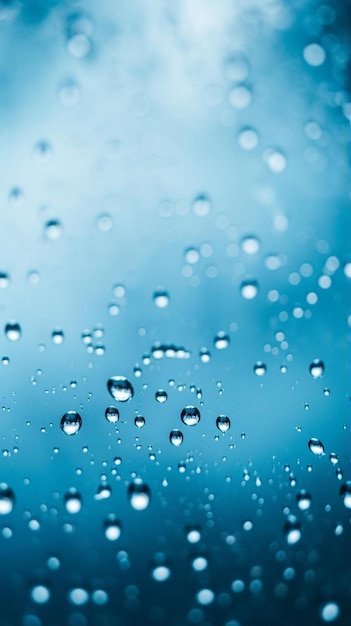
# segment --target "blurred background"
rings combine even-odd
[[[349,624],[351,596],[350,339],[351,320],[350,177],[350,1],[251,0],[99,1],[0,0],[0,361],[1,427],[0,470],[0,626],[221,626]]]

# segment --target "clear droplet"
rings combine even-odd
[[[114,541],[118,540],[121,534],[121,525],[119,520],[117,520],[115,516],[112,514],[107,517],[104,523],[104,533],[106,538],[110,541]]]
[[[155,305],[159,308],[164,308],[168,306],[170,301],[170,298],[168,292],[164,291],[158,291],[153,294],[153,301]]]
[[[63,233],[63,227],[60,221],[56,220],[51,220],[47,221],[44,227],[44,232],[46,237],[51,240],[58,240],[61,236]]]
[[[60,423],[62,431],[67,435],[73,435],[77,434],[80,429],[82,425],[82,419],[80,415],[75,411],[69,411],[65,413],[61,419],[61,423]]]
[[[18,341],[21,337],[22,332],[20,324],[16,322],[10,322],[5,325],[5,335],[8,340],[14,342]]]
[[[176,446],[174,447],[178,447],[182,444],[183,440],[183,435],[181,431],[177,429],[174,429],[170,432],[169,439],[172,445]]]
[[[341,485],[340,491],[340,495],[344,505],[346,508],[351,509],[351,481],[346,481],[345,483]]]
[[[259,239],[256,236],[252,235],[246,235],[241,241],[241,247],[244,253],[251,255],[255,254],[259,251],[260,245]]]
[[[207,195],[203,194],[199,194],[194,200],[192,204],[192,210],[195,215],[199,217],[203,217],[207,216],[210,212],[212,207],[211,208],[211,203],[210,199]]]
[[[0,483],[0,515],[6,515],[12,512],[15,502],[15,497],[14,492],[10,489],[6,483]]]
[[[188,426],[193,426],[197,424],[200,420],[200,412],[196,407],[192,406],[188,406],[184,407],[181,412],[181,419],[184,424]]]
[[[126,402],[132,398],[134,394],[134,390],[132,385],[128,379],[123,376],[113,376],[108,380],[107,385],[108,390],[113,398],[118,401],[122,402]]]
[[[134,423],[137,428],[143,428],[145,425],[145,419],[143,416],[137,415],[134,419]]]
[[[166,402],[168,396],[166,391],[162,389],[158,389],[155,394],[155,398],[157,402],[162,403]]]
[[[117,423],[120,417],[118,408],[117,407],[110,405],[112,406],[107,407],[105,411],[105,417],[108,422],[113,423]]]
[[[131,506],[136,510],[139,511],[146,509],[149,505],[151,497],[150,489],[139,477],[128,487],[128,495]]]
[[[75,489],[71,489],[65,496],[64,500],[66,509],[70,514],[76,514],[81,510],[82,504],[82,500],[81,496]]]
[[[311,452],[315,455],[320,456],[325,454],[325,449],[323,444],[319,439],[315,438],[311,438],[308,443],[308,446]]]
[[[249,300],[253,299],[257,296],[259,287],[257,281],[253,280],[246,280],[241,283],[240,288],[240,292],[243,298]]]
[[[54,330],[52,333],[52,341],[56,344],[62,344],[64,340],[64,334],[62,330]]]
[[[219,331],[216,335],[214,339],[214,344],[216,348],[216,349],[220,350],[225,349],[229,346],[230,340],[228,335],[223,331]]]
[[[309,369],[310,373],[314,379],[316,379],[322,377],[324,372],[324,362],[318,359],[316,359],[310,364]]]
[[[230,428],[231,424],[229,416],[221,415],[217,417],[216,421],[216,425],[219,430],[223,433],[227,432]]]
[[[296,498],[297,504],[301,511],[302,510],[308,510],[310,507],[312,499],[310,494],[306,491],[305,490],[301,490],[296,496]]]
[[[261,377],[262,375],[263,377],[266,372],[267,368],[265,364],[263,362],[259,361],[254,365],[254,366],[253,370],[256,375]]]

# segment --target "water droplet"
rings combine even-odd
[[[259,141],[259,137],[257,131],[251,127],[248,127],[241,129],[238,135],[238,142],[240,147],[245,150],[250,151],[254,149],[258,146]]]
[[[128,487],[128,495],[131,506],[136,510],[139,511],[146,509],[149,505],[151,497],[150,489],[139,477]]]
[[[134,424],[139,428],[143,428],[145,424],[145,418],[142,416],[137,415],[134,419]]]
[[[134,390],[132,385],[126,377],[122,376],[113,376],[108,380],[107,385],[108,390],[113,398],[118,401],[122,402],[126,402],[132,398],[134,394]]]
[[[203,571],[208,567],[208,559],[202,556],[196,556],[192,558],[192,560],[191,564],[193,569],[198,572]]]
[[[324,48],[319,45],[318,43],[312,43],[308,45],[303,49],[303,57],[306,63],[312,67],[316,67],[321,66],[324,62],[326,58],[326,54]]]
[[[202,348],[200,351],[200,358],[203,363],[208,363],[211,359],[211,353],[206,348]]]
[[[60,221],[56,220],[51,220],[47,221],[44,227],[44,232],[46,237],[51,240],[58,240],[61,236],[63,233],[63,227]]]
[[[310,507],[312,499],[310,494],[306,491],[305,490],[301,490],[296,496],[296,498],[297,504],[301,511],[302,510],[308,510]]]
[[[204,217],[208,215],[210,213],[212,206],[210,198],[207,195],[203,194],[199,194],[194,200],[192,204],[192,210],[195,215],[199,217]]]
[[[69,601],[73,604],[77,606],[82,606],[86,604],[88,602],[89,598],[88,592],[85,589],[81,588],[73,588],[69,593],[68,595]]]
[[[214,339],[214,344],[216,348],[216,349],[220,350],[225,349],[229,346],[230,340],[228,335],[223,331],[219,331],[216,335]]]
[[[161,565],[156,565],[152,570],[152,577],[155,581],[159,582],[163,582],[170,578],[171,572],[170,568],[167,565],[163,564],[159,564]]]
[[[257,296],[258,292],[258,285],[257,281],[253,280],[246,280],[241,283],[240,288],[240,292],[243,298],[249,300],[253,299]]]
[[[52,341],[56,344],[62,344],[64,340],[64,334],[62,330],[54,330],[52,333]]]
[[[196,527],[189,527],[185,529],[187,541],[192,544],[198,543],[200,541],[201,537],[201,532],[200,527],[194,526]]]
[[[38,604],[44,604],[48,602],[50,598],[50,592],[47,586],[41,585],[37,585],[33,587],[32,588],[30,594],[32,601]]]
[[[229,416],[221,415],[217,417],[216,421],[216,425],[219,430],[223,433],[227,432],[230,428],[231,424]]]
[[[107,518],[104,523],[104,533],[106,538],[110,541],[114,541],[118,540],[121,534],[121,524],[112,513]]]
[[[289,545],[293,545],[297,543],[301,538],[301,527],[299,523],[294,516],[289,516],[289,518],[285,525],[284,529],[284,533],[286,538],[286,540]]]
[[[14,322],[10,322],[5,325],[5,335],[8,340],[13,342],[18,341],[21,337],[22,332],[21,327],[18,323]]]
[[[170,298],[168,292],[164,291],[156,291],[153,295],[153,301],[155,305],[159,308],[164,308],[168,306],[170,301]]]
[[[155,398],[157,402],[162,403],[166,402],[168,396],[166,391],[162,389],[158,389],[155,394]]]
[[[345,483],[341,485],[340,491],[340,495],[344,505],[346,508],[351,509],[351,481],[346,481]]]
[[[204,606],[211,604],[214,600],[215,599],[215,595],[213,591],[209,589],[205,588],[197,592],[196,597],[198,603]]]
[[[108,485],[103,484],[105,485],[99,485],[97,492],[94,496],[94,499],[98,501],[107,499],[111,497],[112,491],[111,487]]]
[[[241,241],[241,247],[244,253],[251,255],[255,254],[259,251],[260,245],[258,238],[252,235],[249,235],[244,237]]]
[[[267,368],[266,366],[263,362],[259,361],[254,365],[254,366],[253,370],[256,375],[261,377],[262,376],[266,373]]]
[[[309,369],[310,373],[314,379],[316,379],[322,377],[324,372],[324,362],[318,359],[316,359],[310,364]]]
[[[170,432],[169,439],[172,445],[176,446],[174,447],[178,447],[182,444],[183,440],[183,435],[181,431],[177,429],[174,429]]]
[[[10,284],[10,279],[9,275],[5,272],[0,272],[0,289],[4,289],[8,287]]]
[[[6,483],[0,483],[0,515],[6,515],[12,512],[15,502],[15,497],[14,492],[10,489]]]
[[[318,456],[324,455],[325,453],[324,445],[323,444],[319,439],[315,438],[311,438],[308,443],[309,448],[312,453]]]
[[[64,82],[64,83],[60,85],[58,92],[58,97],[61,104],[65,107],[69,108],[75,106],[78,102],[80,98],[80,87],[74,80],[70,79]]]
[[[71,489],[65,496],[64,500],[66,509],[70,514],[74,514],[78,513],[81,509],[82,505],[82,500],[81,496],[75,489]]]
[[[97,221],[97,227],[100,232],[107,232],[111,230],[113,225],[113,221],[111,215],[107,214],[102,214],[98,216]]]
[[[250,104],[252,100],[252,91],[248,86],[244,84],[240,84],[231,89],[229,93],[228,98],[230,105],[237,109],[243,109],[247,108]]]
[[[116,407],[112,406],[110,406],[106,408],[105,413],[105,417],[108,422],[113,423],[114,423],[118,422],[120,415],[119,416],[119,411]]]
[[[321,617],[323,621],[327,622],[331,622],[338,618],[340,611],[338,604],[334,602],[328,602],[322,607],[321,612]]]
[[[181,419],[184,424],[188,426],[193,426],[197,424],[200,420],[200,412],[196,407],[192,406],[185,406],[181,412]]]
[[[69,411],[65,413],[61,419],[60,425],[63,432],[67,435],[73,435],[77,434],[80,429],[82,425],[82,419],[80,415],[75,411]]]
[[[277,149],[272,148],[265,151],[264,155],[264,159],[268,166],[270,170],[274,173],[281,173],[286,169],[287,165],[287,161],[286,157],[282,151]]]
[[[331,462],[333,465],[337,465],[339,461],[339,457],[336,453],[332,452],[331,452],[329,456],[329,458]]]

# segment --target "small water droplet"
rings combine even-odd
[[[40,584],[42,585],[37,585],[33,587],[32,588],[30,594],[31,600],[37,604],[44,604],[48,602],[50,598],[50,592],[47,586]]]
[[[169,439],[172,445],[176,446],[174,447],[178,447],[182,444],[183,440],[183,435],[181,431],[177,429],[174,429],[170,432]]]
[[[319,439],[315,438],[311,438],[308,443],[308,446],[311,452],[315,455],[320,456],[325,454],[325,449],[323,444]]]
[[[214,344],[216,348],[216,349],[220,350],[225,349],[229,346],[230,340],[228,335],[223,331],[219,331],[216,335],[214,339]]]
[[[201,537],[201,532],[200,527],[196,526],[191,526],[193,527],[187,527],[185,530],[187,541],[192,544],[198,543],[200,541]]]
[[[253,280],[246,280],[241,283],[240,288],[240,292],[243,298],[249,300],[253,299],[257,296],[259,288],[258,285],[257,281]]]
[[[119,416],[119,411],[117,407],[110,405],[112,406],[107,407],[105,411],[105,417],[108,422],[113,423],[117,423],[119,420],[120,414]]]
[[[341,485],[340,491],[340,495],[344,505],[346,508],[351,509],[351,481],[346,481],[345,483]]]
[[[156,291],[153,295],[153,301],[156,307],[160,308],[164,308],[168,306],[170,301],[170,298],[168,292],[164,291]]]
[[[264,159],[268,166],[270,170],[274,173],[281,173],[286,169],[287,165],[287,161],[286,157],[282,151],[277,149],[272,148],[265,151],[264,155]]]
[[[199,217],[203,217],[207,216],[210,212],[212,207],[211,208],[211,203],[210,199],[207,195],[203,194],[199,194],[194,200],[192,204],[192,210],[195,215]]]
[[[200,360],[204,363],[208,363],[211,359],[211,354],[208,349],[204,348],[203,347],[200,351]]]
[[[251,255],[255,254],[259,251],[260,245],[259,239],[256,236],[252,235],[246,235],[241,241],[241,247],[244,253]]]
[[[44,232],[46,237],[51,240],[57,240],[62,236],[63,232],[63,227],[60,221],[58,220],[51,220],[47,221],[44,227]]]
[[[309,371],[313,378],[316,379],[322,377],[325,369],[323,361],[319,360],[320,359],[316,359],[310,364],[309,368]]]
[[[331,452],[329,456],[330,461],[333,465],[337,465],[339,461],[339,457],[336,453],[332,452]]]
[[[134,419],[134,424],[139,428],[143,428],[145,424],[145,419],[143,416],[137,415]]]
[[[259,140],[259,136],[257,132],[254,128],[250,127],[246,127],[241,129],[238,135],[238,143],[240,147],[244,150],[249,151],[254,150],[258,146]],[[250,255],[255,252],[249,252]]]
[[[301,490],[296,496],[296,498],[297,504],[301,511],[302,510],[308,510],[310,507],[312,499],[310,494],[306,491],[305,490]]]
[[[166,402],[168,396],[166,391],[162,389],[158,389],[155,394],[155,398],[157,402],[162,403]]]
[[[16,322],[10,322],[5,325],[5,335],[8,340],[14,342],[18,341],[21,337],[22,332],[20,324]]]
[[[62,330],[54,330],[52,333],[52,340],[54,343],[58,345],[63,343],[64,339],[64,334]]]
[[[299,523],[294,516],[289,516],[288,520],[284,527],[284,532],[286,540],[289,545],[293,545],[297,543],[301,538],[301,527]]]
[[[107,232],[111,230],[113,225],[113,221],[111,215],[107,214],[102,214],[98,216],[97,221],[97,227],[100,232]]]
[[[77,434],[80,429],[82,425],[82,419],[80,415],[75,411],[69,411],[65,413],[61,419],[60,425],[63,432],[67,435],[73,435]]]
[[[190,405],[185,407],[184,407],[182,411],[181,412],[181,419],[184,424],[188,426],[193,426],[197,424],[200,420],[200,411],[195,407]]]
[[[123,376],[113,376],[108,380],[107,385],[108,390],[113,398],[118,401],[122,402],[126,402],[132,398],[134,394],[134,390],[132,385],[128,379]]]
[[[266,373],[267,368],[266,366],[263,362],[259,361],[254,365],[254,366],[253,370],[256,375],[261,377],[262,376]]]
[[[8,287],[10,284],[10,279],[9,275],[5,272],[0,272],[0,289],[4,289]]]
[[[117,520],[115,516],[112,514],[107,517],[104,523],[104,533],[106,538],[110,541],[114,541],[118,540],[121,534],[121,525],[119,520]]]
[[[158,582],[163,582],[170,578],[171,572],[170,568],[167,565],[163,564],[159,564],[161,565],[156,565],[152,570],[151,574],[153,579]]]
[[[6,483],[0,483],[0,515],[6,515],[12,512],[15,502],[15,497],[14,492],[10,489]]]
[[[81,496],[75,489],[71,489],[65,496],[64,500],[66,509],[70,514],[76,514],[81,510],[82,504],[82,500]]]
[[[216,421],[216,425],[219,430],[223,433],[227,432],[230,428],[231,424],[229,416],[221,415],[217,417]]]
[[[150,489],[140,478],[136,478],[133,483],[131,483],[128,489],[128,493],[129,501],[131,505],[135,510],[140,511],[146,509],[149,505],[151,497]]]

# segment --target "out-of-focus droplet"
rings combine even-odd
[[[0,483],[0,515],[6,515],[12,512],[15,502],[15,495],[12,489],[10,489],[6,483]]]
[[[164,291],[156,291],[153,295],[153,301],[156,307],[160,308],[164,308],[168,306],[170,301],[170,298],[168,292]]]
[[[326,58],[326,53],[323,47],[316,43],[312,43],[308,45],[303,49],[303,58],[307,64],[313,67],[317,67],[321,66],[324,62]]]
[[[132,385],[126,377],[122,376],[113,376],[108,380],[107,385],[108,390],[113,398],[118,401],[122,402],[126,402],[132,398],[134,394],[134,390]]]
[[[185,407],[184,407],[181,412],[181,419],[184,424],[188,426],[193,426],[197,424],[200,420],[200,411],[195,407],[190,405]]]
[[[270,170],[274,173],[281,173],[286,169],[287,165],[287,161],[286,157],[282,151],[278,149],[272,148],[265,151],[264,155],[264,159],[268,166]]]
[[[5,329],[4,330],[6,338],[10,341],[14,342],[18,341],[21,337],[22,332],[20,324],[16,322],[10,322],[5,325]]]
[[[151,574],[153,579],[158,582],[163,582],[167,580],[171,575],[171,571],[169,567],[165,564],[159,564],[161,565],[156,565],[152,570]]]
[[[169,438],[170,441],[173,446],[178,447],[182,444],[183,440],[183,435],[181,431],[177,429],[173,429],[170,433]]]
[[[119,414],[119,410],[115,407],[111,405],[106,408],[105,413],[105,417],[108,422],[113,423],[117,423],[119,420],[120,415]]]
[[[149,505],[151,497],[151,493],[149,487],[140,478],[136,478],[133,483],[131,483],[128,489],[128,495],[129,501],[131,505],[135,510],[140,511],[146,509]]]
[[[259,361],[257,361],[253,368],[254,372],[257,376],[264,376],[264,375],[266,372],[267,368],[265,364],[263,362]]]
[[[32,588],[30,592],[30,596],[33,602],[37,604],[45,604],[49,601],[50,597],[50,592],[49,588],[45,585],[39,584],[41,585],[36,585]]]
[[[81,496],[75,489],[71,489],[65,496],[64,500],[65,502],[65,506],[68,513],[72,514],[76,514],[81,510],[82,504],[82,500]]]
[[[248,235],[244,237],[243,237],[241,241],[241,248],[245,254],[253,255],[258,252],[260,248],[260,244],[259,240],[256,236],[252,235]]]
[[[199,542],[201,538],[201,530],[199,526],[190,526],[192,527],[187,527],[185,530],[187,541],[192,544],[195,544]]]
[[[332,452],[329,454],[329,458],[330,462],[334,465],[337,465],[339,461],[339,457],[336,453]]]
[[[184,253],[184,259],[186,263],[191,264],[195,264],[199,261],[200,257],[200,253],[198,249],[191,247],[192,248],[187,248]]]
[[[351,481],[346,481],[345,483],[341,485],[340,491],[340,495],[344,505],[346,508],[351,509]]]
[[[70,108],[74,106],[79,102],[80,96],[80,87],[74,80],[70,79],[62,83],[59,87],[58,93],[58,97],[60,102],[63,107]]]
[[[58,220],[51,220],[47,221],[44,227],[44,233],[46,237],[50,240],[57,240],[62,236],[63,232],[63,227],[60,221]]]
[[[250,104],[252,100],[252,92],[248,85],[243,84],[239,84],[232,88],[229,93],[228,98],[229,103],[233,108],[238,109],[243,109],[247,108]]]
[[[306,491],[305,490],[301,490],[296,496],[296,498],[297,504],[301,511],[302,510],[308,510],[310,507],[312,499],[310,494]]]
[[[68,598],[71,603],[72,604],[76,606],[81,606],[85,605],[88,601],[89,599],[89,595],[85,588],[76,587],[76,588],[71,589],[68,594]]]
[[[253,280],[245,280],[241,283],[240,288],[240,292],[243,298],[248,300],[252,300],[253,299],[257,296],[258,292],[258,285],[257,281]]]
[[[331,622],[335,621],[338,617],[340,613],[340,609],[338,604],[334,602],[328,602],[322,607],[321,612],[320,614],[323,621],[327,622]]]
[[[8,287],[10,284],[10,278],[8,273],[1,271],[0,274],[0,289],[4,289]]]
[[[155,394],[155,398],[158,403],[163,403],[167,401],[168,396],[166,391],[162,389],[158,389]]]
[[[107,214],[102,214],[98,216],[97,221],[97,227],[100,232],[107,232],[111,230],[113,225],[113,221],[111,215]]]
[[[82,419],[80,415],[75,411],[69,411],[63,415],[61,419],[60,425],[62,430],[65,434],[70,436],[78,433],[82,425]]]
[[[221,350],[226,348],[229,346],[230,340],[228,334],[223,331],[219,331],[216,335],[214,339],[214,345],[216,349]]]
[[[258,145],[259,141],[259,137],[257,132],[254,128],[248,127],[244,127],[246,128],[241,129],[238,135],[238,143],[240,147],[244,150],[249,151],[254,150]]]
[[[57,344],[62,344],[64,340],[64,334],[62,330],[54,330],[52,333],[52,339],[53,343]]]
[[[317,456],[321,456],[325,454],[325,449],[323,443],[317,438],[311,438],[308,443],[308,446],[310,450],[313,454]]]
[[[323,362],[319,359],[316,359],[310,364],[309,369],[310,373],[314,379],[316,379],[322,377],[324,372],[325,367]]]
[[[216,420],[216,425],[219,430],[223,433],[227,432],[230,428],[231,424],[230,419],[228,416],[223,415],[219,415]]]
[[[192,210],[195,215],[199,217],[203,217],[207,216],[210,212],[212,207],[210,198],[207,195],[203,194],[199,194],[193,201],[192,206]]]
[[[289,517],[284,527],[284,532],[286,540],[289,545],[293,545],[297,543],[301,538],[301,525],[294,516],[289,516]]]

